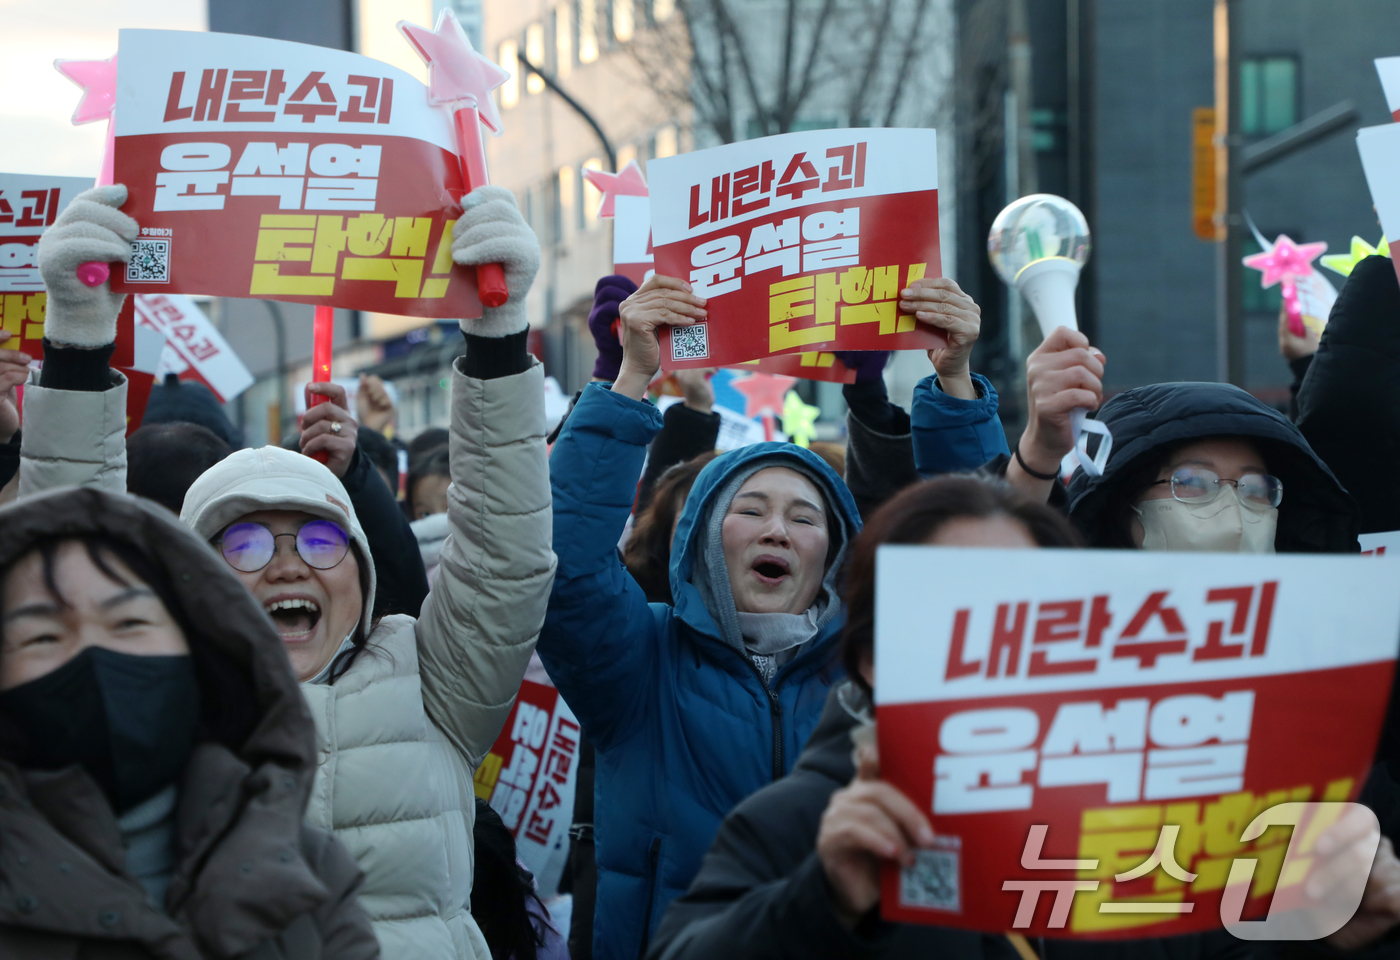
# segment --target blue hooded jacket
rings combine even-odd
[[[688,888],[725,815],[742,799],[789,772],[821,715],[828,689],[843,677],[836,643],[845,616],[835,616],[765,685],[752,659],[723,640],[721,631],[690,578],[709,505],[731,477],[760,458],[787,457],[804,472],[821,478],[830,509],[840,515],[848,543],[861,526],[855,504],[841,479],[816,455],[788,443],[761,443],[729,452],[709,464],[694,482],[676,531],[669,575],[676,605],[650,604],[619,558],[616,545],[630,512],[647,445],[663,423],[655,406],[612,393],[604,383],[585,388],[551,453],[555,548],[559,566],[537,652],[596,749],[594,836],[598,877],[593,956],[599,960],[628,960],[640,956],[669,903]]]

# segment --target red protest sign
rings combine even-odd
[[[500,735],[474,775],[475,795],[488,801],[516,837],[518,857],[540,879],[552,853],[565,842],[572,820],[581,730],[570,709],[554,688],[525,680]]]
[[[37,359],[43,357],[42,338],[46,313],[47,295],[38,268],[38,243],[41,233],[54,223],[58,215],[77,194],[93,186],[92,179],[9,174],[0,174],[0,328],[10,333],[12,338],[5,343],[6,348],[22,350]]]
[[[661,335],[663,368],[727,365],[784,353],[827,349],[858,350],[925,349],[945,344],[941,334],[898,312],[898,292],[919,278],[940,276],[935,132],[931,130],[843,129],[796,133],[748,141],[650,162],[649,169],[656,272],[688,280],[696,293],[708,299],[708,320],[687,328],[666,328]]]
[[[346,52],[256,37],[125,29],[120,34],[114,177],[130,191],[123,209],[142,225],[130,265],[112,277],[116,291],[270,298],[405,315],[448,318],[480,314],[473,273],[453,265],[449,251],[463,187],[450,117],[429,105],[425,87],[406,73],[381,62]]]
[[[1273,828],[1246,842],[1245,829],[1262,811],[1288,801],[1345,801],[1355,796],[1371,765],[1391,686],[1400,622],[1400,566],[1390,561],[1321,556],[1256,556],[1093,551],[983,551],[886,546],[877,557],[876,671],[881,773],[930,815],[938,841],[908,869],[886,868],[881,907],[887,919],[969,929],[1088,939],[1157,937],[1220,928],[1226,881],[1237,858],[1258,860],[1246,914],[1266,911],[1272,894],[1297,886],[1301,876],[1279,876],[1289,832]]]
[[[737,370],[757,371],[796,378],[849,384],[855,382],[856,372],[840,361],[833,353],[815,351],[768,357],[734,365]]]

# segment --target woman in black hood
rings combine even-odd
[[[1357,552],[1358,513],[1355,502],[1289,419],[1240,388],[1227,384],[1183,382],[1150,385],[1123,392],[1105,404],[1097,417],[1113,431],[1114,448],[1102,476],[1091,477],[1078,469],[1068,488],[1070,517],[1094,547],[1240,552]]]

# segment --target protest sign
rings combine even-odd
[[[1400,121],[1400,57],[1376,58],[1375,64],[1387,103],[1387,108],[1391,113],[1394,120]]]
[[[1380,556],[1391,555],[1400,556],[1400,531],[1389,531],[1376,533],[1362,534],[1358,536],[1362,555],[1371,555]]]
[[[552,897],[568,851],[568,834],[572,821],[581,732],[578,722],[555,688],[525,680],[499,737],[474,774],[475,795],[488,801],[516,837],[517,856],[536,877],[542,898]]]
[[[727,365],[783,353],[828,349],[859,350],[924,349],[945,344],[942,334],[898,312],[898,293],[916,279],[940,276],[935,132],[930,129],[835,129],[781,135],[736,143],[649,162],[650,206],[656,271],[689,281],[695,293],[708,299],[706,320],[693,326],[661,330],[662,368]]]
[[[651,232],[649,199],[645,196],[621,195],[614,197],[613,236],[613,247],[614,273],[626,276],[639,286],[654,272],[652,237]]]
[[[1400,262],[1395,259],[1400,248],[1400,123],[1359,129],[1357,133],[1357,145],[1364,172],[1376,212],[1390,247],[1391,259],[1400,278]]]
[[[797,378],[848,384],[855,382],[856,372],[830,352],[811,351],[770,357],[735,365],[738,370],[755,370],[767,373]]]
[[[252,385],[254,378],[215,326],[191,298],[177,294],[145,294],[134,297],[136,314],[142,325],[160,332],[167,343],[167,354],[161,360],[162,372],[174,372],[183,379],[196,380],[206,386],[225,404]]]
[[[883,546],[877,560],[875,676],[881,773],[930,816],[938,840],[906,871],[891,865],[883,877],[883,913],[887,919],[969,929],[1079,938],[1160,937],[1221,927],[1222,894],[1236,858],[1257,859],[1247,914],[1263,912],[1271,894],[1295,888],[1300,876],[1278,877],[1289,831],[1273,829],[1246,843],[1242,833],[1261,811],[1287,801],[1345,801],[1355,797],[1371,766],[1392,682],[1400,624],[1400,562],[1329,556],[1150,553],[1133,551],[990,550]],[[1068,883],[1065,902],[1037,895]],[[1036,909],[1020,916],[1025,895]]]
[[[23,350],[38,359],[43,355],[42,342],[47,296],[38,268],[38,240],[43,231],[51,225],[77,194],[92,187],[93,181],[87,178],[0,174],[0,328],[9,332],[12,338],[4,344],[7,348]]]
[[[473,271],[454,266],[449,251],[463,187],[451,119],[446,110],[430,107],[424,84],[388,64],[347,52],[251,36],[125,29],[119,33],[119,67],[115,122],[115,179],[130,190],[124,210],[142,226],[129,266],[113,274],[113,290],[137,293],[183,293],[285,300],[403,315],[449,318],[481,315]]]

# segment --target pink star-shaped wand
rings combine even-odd
[[[749,419],[762,416],[766,439],[772,440],[774,432],[773,424],[774,418],[782,414],[786,394],[797,382],[797,378],[759,372],[754,372],[745,377],[732,379],[730,386],[746,397],[744,416]]]
[[[603,194],[597,216],[601,218],[609,218],[615,215],[614,197],[619,196],[649,196],[648,187],[638,164],[633,159],[617,174],[596,170],[584,170],[584,177]]]
[[[503,126],[490,92],[510,78],[510,74],[474,50],[469,38],[450,9],[444,8],[439,16],[435,29],[431,31],[405,21],[398,21],[398,28],[429,68],[429,102],[436,106],[463,102],[477,108],[481,120],[496,136],[502,132]]]
[[[436,106],[448,105],[452,110],[462,174],[467,192],[488,184],[489,179],[480,127],[484,123],[496,136],[502,132],[502,124],[490,92],[510,78],[509,74],[476,51],[452,11],[444,7],[433,31],[404,21],[398,21],[397,27],[429,69],[429,103]],[[507,302],[508,290],[500,264],[486,264],[477,267],[478,293],[483,304],[497,308]]]
[[[103,156],[96,185],[111,185],[114,179],[114,110],[118,54],[105,60],[80,60],[56,59],[53,66],[66,78],[83,89],[83,95],[72,117],[72,124],[79,125],[101,120],[108,121]],[[94,287],[106,281],[110,275],[110,266],[106,263],[93,261],[80,264],[76,272],[81,282],[90,287]]]
[[[1290,331],[1296,336],[1304,336],[1305,332],[1296,289],[1296,281],[1313,273],[1312,261],[1325,252],[1329,246],[1325,241],[1297,245],[1286,235],[1279,235],[1271,249],[1243,258],[1243,265],[1262,272],[1261,285],[1264,289],[1280,283]]]

